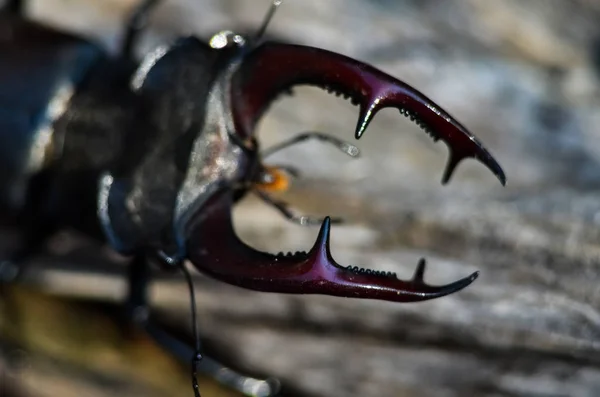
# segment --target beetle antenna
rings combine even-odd
[[[199,335],[197,323],[197,314],[195,296],[193,281],[189,272],[185,266],[185,262],[181,261],[179,265],[185,277],[189,289],[191,305],[192,325],[193,336],[195,341],[195,349],[194,356],[192,359],[192,383],[195,397],[201,397],[200,395],[199,386],[197,378],[197,369],[198,363],[202,360],[200,336]]]
[[[254,42],[260,41],[264,34],[267,28],[277,9],[283,2],[283,0],[273,0],[269,9],[263,21],[261,26],[255,35]]]
[[[261,153],[264,159],[265,158],[281,150],[305,141],[315,139],[332,145],[350,157],[358,157],[360,153],[359,147],[330,135],[319,132],[310,131],[299,134],[288,140],[267,149]]]

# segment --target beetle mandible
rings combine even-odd
[[[83,39],[28,21],[24,16],[24,1],[9,0],[0,11],[0,127],[0,202],[6,213],[15,214],[24,232],[25,244],[12,252],[0,269],[6,280],[10,264],[18,264],[37,251],[52,233],[69,225],[96,238],[106,240],[115,251],[132,257],[128,309],[132,316],[146,306],[145,288],[149,262],[154,261],[184,270],[183,261],[188,260],[200,271],[221,281],[258,291],[303,294],[320,294],[411,303],[440,297],[462,290],[477,278],[477,273],[441,287],[424,283],[425,261],[420,260],[412,280],[399,280],[394,274],[338,265],[329,250],[330,217],[323,219],[315,245],[307,252],[276,256],[247,247],[235,234],[231,222],[231,207],[249,191],[256,194],[291,220],[306,225],[318,221],[307,216],[296,217],[286,204],[272,199],[268,192],[287,188],[290,169],[265,165],[264,158],[270,153],[306,139],[319,139],[335,145],[352,156],[358,154],[355,146],[321,133],[303,133],[265,152],[253,134],[258,121],[277,96],[298,84],[312,85],[341,94],[360,107],[355,136],[359,140],[378,111],[393,106],[416,123],[436,141],[442,139],[451,151],[442,182],[447,184],[460,161],[472,156],[492,171],[504,186],[506,179],[502,168],[473,134],[439,106],[414,88],[364,63],[332,52],[306,46],[261,42],[263,33],[280,0],[275,0],[257,36],[250,38],[228,31],[219,32],[207,44],[194,37],[184,37],[167,46],[157,48],[138,63],[132,53],[147,16],[159,0],[143,0],[130,19],[119,56],[111,57],[101,48]],[[147,316],[136,316],[138,324],[149,327]],[[198,341],[192,364],[202,359]]]

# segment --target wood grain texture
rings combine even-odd
[[[443,283],[480,269],[481,277],[463,293],[430,302],[407,305],[313,296],[262,294],[233,288],[200,276],[197,280],[201,328],[206,341],[221,354],[244,368],[281,377],[291,394],[315,396],[444,396],[562,396],[589,397],[600,395],[600,94],[598,67],[600,60],[600,8],[595,1],[488,0],[413,1],[315,0],[285,2],[268,33],[290,41],[321,47],[363,60],[417,87],[459,119],[481,139],[504,167],[509,183],[503,189],[489,172],[472,160],[463,163],[448,187],[439,184],[447,152],[394,111],[382,111],[360,142],[362,158],[352,161],[326,147],[308,143],[274,157],[272,161],[300,167],[305,174],[284,197],[303,212],[346,216],[347,224],[332,228],[332,252],[338,262],[397,272],[400,277],[409,277],[421,255],[429,259],[429,281]],[[192,32],[205,37],[221,29],[240,27],[248,32],[258,25],[268,4],[251,0],[228,1],[175,0],[166,2],[153,17],[141,51],[180,34]],[[349,103],[312,88],[304,88],[277,103],[261,123],[259,135],[266,146],[303,130],[319,130],[352,140],[357,111]],[[117,301],[124,295],[117,269],[104,278],[96,273],[100,260],[87,245],[68,257],[39,258],[47,271],[32,272],[28,280],[56,294]],[[35,16],[84,32],[116,49],[119,22],[132,1],[92,1],[43,0],[33,6]],[[310,248],[318,231],[287,224],[275,211],[254,200],[244,200],[235,211],[236,228],[245,241],[258,248],[275,252]],[[187,296],[183,282],[168,278],[155,284],[152,299],[167,321],[188,326]]]
[[[0,370],[6,383],[13,383],[24,395],[47,396],[113,396],[160,396],[193,394],[189,367],[168,354],[148,336],[120,319],[114,306],[96,306],[59,298],[21,287],[5,286],[0,313],[7,321],[0,322],[1,342],[5,353],[0,361]],[[201,377],[203,396],[236,397],[242,396],[219,385],[213,380]],[[0,391],[4,390],[5,385],[0,383]]]

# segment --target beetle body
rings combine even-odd
[[[1,13],[0,23],[8,33],[0,43],[0,53],[4,54],[0,64],[0,89],[3,173],[0,181],[6,188],[2,199],[9,208],[36,212],[36,216],[53,217],[49,221],[79,227],[90,233],[89,224],[97,209],[99,222],[112,247],[123,253],[131,253],[149,247],[172,247],[171,253],[178,254],[177,241],[184,241],[183,228],[178,227],[222,181],[237,183],[249,178],[256,165],[256,149],[238,145],[231,137],[235,136],[230,115],[221,105],[228,102],[225,79],[221,76],[232,56],[225,51],[216,51],[193,37],[181,39],[167,49],[159,48],[138,66],[124,58],[111,58],[99,47],[85,40],[32,23],[9,13]],[[54,206],[44,205],[45,209],[28,207],[28,193],[54,198]],[[23,95],[31,91],[37,95]],[[27,78],[20,76],[26,70]]]
[[[77,227],[107,241],[113,249],[128,255],[158,258],[166,264],[180,263],[187,258],[201,271],[226,282],[261,291],[339,295],[406,302],[436,298],[463,289],[477,277],[476,273],[456,282],[436,288],[423,283],[424,261],[419,265],[412,281],[399,280],[391,274],[338,265],[329,254],[329,217],[323,221],[319,238],[311,251],[282,256],[258,252],[242,243],[235,235],[231,223],[231,206],[250,190],[288,215],[287,207],[265,196],[269,187],[287,185],[274,182],[282,173],[277,168],[265,167],[253,129],[275,98],[298,84],[313,85],[349,98],[360,107],[355,137],[359,140],[378,111],[393,106],[416,123],[436,141],[441,139],[450,147],[450,156],[442,182],[447,182],[459,162],[470,156],[482,162],[505,184],[505,177],[501,167],[473,134],[429,98],[401,81],[359,61],[329,51],[305,46],[249,41],[233,32],[223,31],[206,44],[194,37],[183,38],[148,53],[140,63],[134,62],[130,52],[138,23],[157,0],[144,0],[130,25],[123,55],[112,57],[88,41],[25,21],[14,9],[22,2],[13,0],[2,14],[5,32],[0,45],[2,56],[0,96],[3,100],[3,138],[9,170],[3,180],[7,187],[7,201],[23,209],[30,230],[42,229],[47,234],[67,225]],[[350,145],[321,134],[311,134],[299,138],[316,137],[347,149]]]
[[[55,123],[65,112],[76,87],[80,85],[93,66],[104,58],[103,51],[92,44],[68,34],[55,31],[27,21],[6,11],[0,13],[0,52],[2,56],[0,60],[0,131],[2,142],[0,147],[1,177],[0,182],[3,186],[1,197],[3,204],[14,209],[22,207],[26,200],[27,188],[33,176],[48,166],[50,161],[55,157],[54,139]]]

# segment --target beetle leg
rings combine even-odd
[[[52,178],[51,170],[45,170],[32,177],[29,184],[29,191],[22,209],[16,215],[14,220],[23,231],[22,240],[19,245],[11,250],[4,260],[0,261],[0,281],[9,282],[18,281],[20,276],[25,272],[29,260],[43,251],[49,238],[58,230],[59,218],[62,211],[60,204],[62,197],[55,195],[56,191],[48,188],[54,183],[59,182]]]
[[[145,255],[136,255],[129,267],[129,294],[126,306],[126,311],[128,315],[136,325],[144,329],[150,326],[148,301],[147,296],[147,291],[150,275],[150,271],[148,261]],[[191,296],[192,318],[193,331],[195,342],[195,351],[186,358],[192,358],[192,379],[193,389],[196,397],[200,397],[197,376],[197,371],[198,365],[202,360],[200,341],[196,323],[196,311],[194,291],[190,276],[182,262],[179,262],[180,266],[186,278]],[[163,337],[166,333],[155,332],[151,335],[157,338],[157,342],[171,352],[174,348],[172,345],[174,338]]]
[[[121,53],[124,58],[133,59],[133,51],[140,34],[141,34],[148,24],[148,18],[153,9],[159,4],[160,0],[141,0],[140,4],[136,6],[133,12],[129,18],[126,26],[126,30],[122,45]]]
[[[332,258],[329,247],[330,218],[325,218],[316,242],[311,251],[285,255],[274,255],[256,250],[243,243],[235,234],[231,219],[231,210],[233,203],[233,192],[224,188],[212,196],[207,202],[202,210],[197,212],[188,227],[187,251],[190,260],[198,270],[222,281],[242,287],[259,291],[302,294],[321,294],[346,297],[374,299],[401,302],[421,301],[436,298],[456,292],[471,284],[477,277],[477,272],[453,283],[441,286],[432,286],[425,283],[423,279],[426,262],[420,261],[413,279],[406,281],[396,278],[395,274],[341,266]]]
[[[215,380],[221,384],[239,392],[242,395],[254,397],[271,397],[277,395],[280,389],[280,384],[278,380],[274,378],[262,379],[255,378],[244,375],[228,367],[208,356],[204,355],[198,366],[198,371],[203,374]],[[194,353],[193,348],[177,339],[152,322],[148,322],[144,328],[149,335],[178,359],[182,361],[187,361]]]
[[[149,314],[148,299],[148,285],[150,281],[150,267],[145,257],[140,255],[136,255],[128,266],[128,293],[125,307],[127,317],[138,325],[143,325],[148,319]]]
[[[267,43],[256,48],[244,58],[233,76],[231,85],[232,113],[237,132],[244,137],[251,136],[259,119],[271,103],[278,95],[294,86],[303,84],[314,85],[351,99],[353,103],[360,106],[359,116],[355,133],[357,140],[362,136],[376,113],[385,107],[396,107],[403,114],[415,122],[436,141],[441,138],[448,146],[451,152],[441,183],[447,183],[459,162],[469,156],[477,159],[492,171],[504,186],[506,179],[502,168],[474,135],[440,107],[424,95],[405,83],[366,64],[342,55],[320,49],[305,46]]]
[[[152,321],[149,314],[148,299],[148,286],[150,279],[150,267],[146,256],[137,255],[130,264],[128,277],[129,287],[129,293],[126,305],[126,317],[138,327],[142,329],[160,345],[178,359],[187,363],[190,357],[194,357],[194,367],[197,363],[197,370],[204,375],[213,378],[218,382],[245,395],[269,397],[275,395],[279,389],[279,382],[275,379],[258,379],[245,376],[229,368],[210,357],[203,355],[200,360],[198,356],[199,346],[192,347],[176,338]],[[260,391],[259,393],[250,394],[247,390]]]

